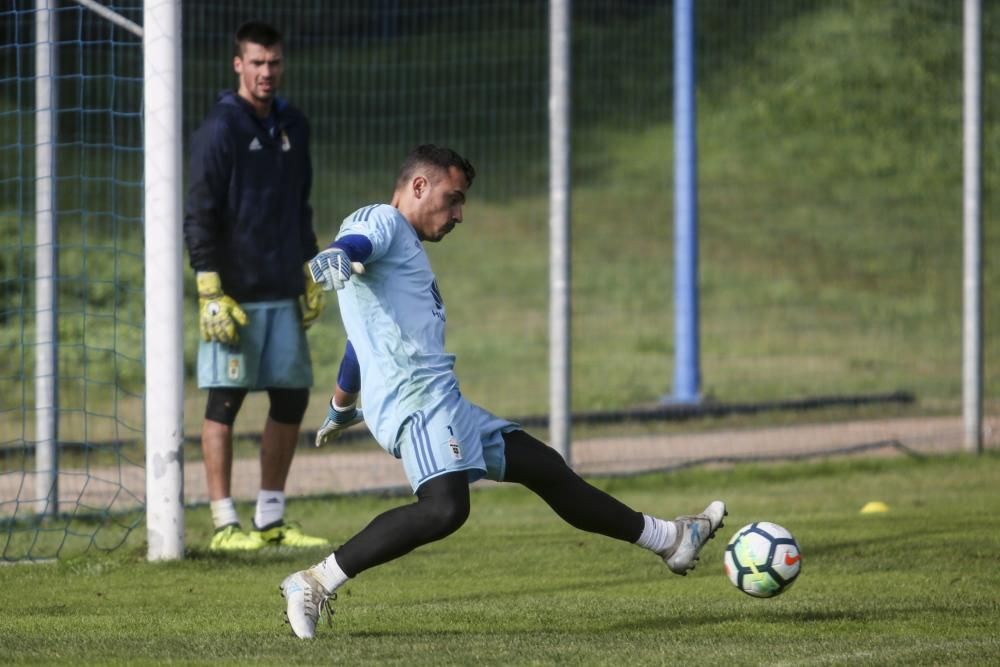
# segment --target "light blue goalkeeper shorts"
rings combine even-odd
[[[453,392],[430,408],[415,412],[403,422],[392,453],[402,460],[408,480],[414,492],[426,481],[446,473],[465,470],[470,483],[484,477],[498,481],[503,479],[505,468],[505,451],[503,433],[521,429],[518,424],[498,417],[478,406],[465,400],[458,392]]]
[[[298,300],[284,300],[240,304],[247,316],[247,325],[238,328],[239,339],[236,345],[231,346],[215,342],[200,341],[198,353],[198,383],[200,388],[244,388],[250,390],[260,390],[268,388],[310,388],[313,383],[311,360]]]

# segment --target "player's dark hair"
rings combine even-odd
[[[451,167],[456,167],[462,171],[470,188],[476,173],[474,168],[470,162],[452,149],[432,144],[424,144],[415,147],[405,159],[400,168],[396,183],[396,189],[404,186],[413,176],[418,167],[429,165],[438,167],[446,171]]]
[[[249,21],[239,26],[234,34],[234,57],[242,57],[245,44],[252,43],[269,48],[283,43],[282,35],[276,28],[266,23],[258,21]]]

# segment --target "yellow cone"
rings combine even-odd
[[[869,501],[861,508],[860,513],[864,514],[881,513],[888,512],[890,507],[881,501]]]

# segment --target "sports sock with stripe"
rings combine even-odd
[[[264,490],[260,490],[258,495],[254,520],[254,524],[258,529],[267,526],[281,522],[283,518],[285,510],[285,495],[283,491]]]

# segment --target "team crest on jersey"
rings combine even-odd
[[[449,439],[448,444],[452,455],[455,460],[461,460],[462,456],[461,447],[457,440],[453,437]]]

